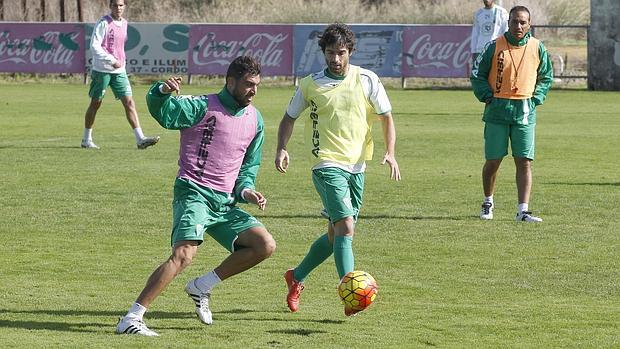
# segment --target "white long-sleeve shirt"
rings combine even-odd
[[[92,32],[90,47],[92,55],[92,70],[107,73],[125,73],[126,71],[124,63],[120,68],[115,68],[111,65],[119,61],[114,56],[105,50],[102,46],[103,41],[108,29],[108,23],[103,16],[96,24]],[[113,20],[111,25],[116,25],[120,27],[122,24],[123,19],[117,20],[119,21]]]
[[[491,9],[483,8],[476,11],[474,15],[474,19],[472,28],[471,43],[471,53],[481,53],[488,42],[504,34],[508,29],[508,14],[507,10],[499,6],[494,5]]]

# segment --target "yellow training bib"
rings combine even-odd
[[[310,105],[310,117],[306,119],[305,130],[305,141],[311,156],[316,159],[316,163],[326,160],[349,165],[372,159],[373,144],[371,131],[374,111],[364,94],[360,76],[360,67],[350,65],[349,72],[343,81],[337,87],[319,87],[310,75],[300,81],[300,87],[303,95]]]

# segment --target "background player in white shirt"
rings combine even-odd
[[[495,4],[495,0],[483,0],[484,7],[476,11],[474,15],[474,19],[472,28],[471,45],[472,61],[475,61],[477,57],[483,50],[486,44],[491,41],[504,34],[508,29],[508,14],[507,10]]]

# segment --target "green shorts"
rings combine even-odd
[[[313,182],[331,222],[336,222],[347,217],[352,217],[356,221],[362,205],[364,182],[364,173],[353,174],[339,168],[331,167],[313,170],[312,178]]]
[[[117,100],[125,96],[132,96],[132,89],[128,77],[126,73],[112,74],[92,70],[91,73],[91,80],[89,92],[89,96],[94,99],[103,100],[107,87],[110,86]]]
[[[234,199],[228,194],[202,187],[188,180],[179,178],[175,180],[173,207],[173,225],[171,237],[171,245],[174,246],[178,241],[189,240],[203,242],[205,232],[218,242],[222,246],[232,253],[235,249],[234,244],[239,234],[248,229],[258,226],[264,226],[256,218],[234,205]]]
[[[488,160],[494,160],[501,159],[508,154],[508,145],[510,139],[510,146],[512,150],[512,156],[526,158],[534,161],[535,151],[535,124],[522,125],[514,124],[502,124],[485,122],[484,135],[484,144],[485,158]]]

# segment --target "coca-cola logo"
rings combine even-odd
[[[71,66],[74,60],[75,52],[79,50],[78,39],[79,33],[73,32],[69,33],[65,33],[57,31],[49,31],[42,34],[36,38],[12,39],[10,31],[0,32],[0,63],[8,62],[16,64],[51,65],[64,65]]]
[[[408,66],[416,68],[424,68],[428,67],[440,69],[450,69],[467,67],[470,59],[469,45],[470,41],[469,37],[464,38],[462,42],[446,41],[433,41],[431,34],[425,34],[418,37],[410,46],[406,53],[406,62]]]
[[[263,68],[268,67],[279,67],[283,62],[285,50],[279,46],[288,38],[288,34],[280,33],[275,34],[267,33],[254,33],[242,40],[218,40],[216,32],[209,32],[200,39],[194,47],[192,54],[192,62],[197,65],[202,66],[214,64],[222,66],[227,66],[236,57],[242,55],[251,56],[258,60]]]

